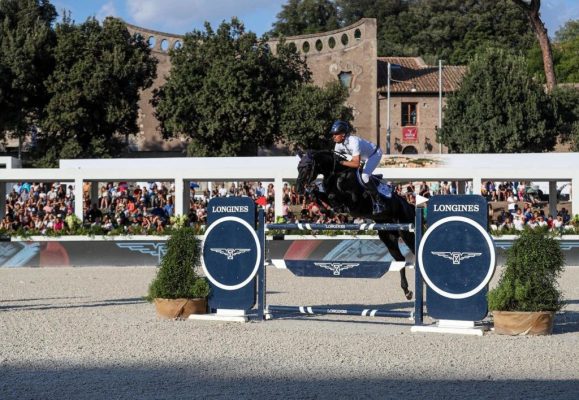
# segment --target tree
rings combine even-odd
[[[340,83],[336,82],[322,88],[309,84],[300,86],[288,92],[284,98],[281,116],[280,129],[283,141],[288,144],[303,149],[319,149],[331,147],[330,142],[326,135],[335,119],[352,120],[351,110],[343,105],[348,96],[348,91]]]
[[[46,115],[41,122],[42,131],[39,137],[36,164],[40,166],[52,166],[61,158],[104,158],[118,155],[124,147],[121,143],[125,136],[138,133],[137,123],[139,91],[151,85],[156,73],[156,59],[151,56],[149,46],[142,37],[130,35],[123,21],[108,17],[101,26],[97,20],[92,18],[79,25],[72,23],[68,17],[56,26],[57,44],[54,51],[55,69],[45,83],[51,97],[46,109]]]
[[[553,50],[556,73],[558,80],[562,82],[573,83],[579,82],[579,68],[576,67],[579,65],[579,20],[569,20],[561,29],[556,32],[555,37],[555,46]]]
[[[276,15],[277,21],[273,23],[273,28],[270,33],[274,36],[291,36],[329,31],[340,28],[338,14],[338,10],[334,2],[330,0],[289,0],[288,3],[282,6],[282,11]]]
[[[442,143],[446,145],[451,152],[468,153],[494,153],[539,152],[551,150],[556,142],[554,123],[555,119],[552,101],[544,91],[541,85],[533,80],[527,69],[525,57],[515,55],[503,49],[490,48],[476,56],[469,66],[469,70],[464,78],[459,90],[449,98],[442,128],[440,132]]]
[[[358,21],[362,18],[376,18],[378,26],[378,53],[389,56],[410,54],[412,51],[407,44],[407,32],[410,27],[403,22],[402,18],[408,10],[410,5],[417,0],[336,0],[340,14],[340,21],[343,26],[348,26]]]
[[[490,46],[507,48],[516,51],[527,51],[532,45],[533,41],[532,32],[525,18],[517,7],[505,1],[487,0],[418,0],[410,4],[408,11],[400,14],[400,21],[397,26],[405,31],[401,38],[406,47],[406,55],[423,56],[427,62],[434,63],[437,59],[442,59],[451,64],[467,64],[480,49]]]
[[[546,87],[548,92],[552,92],[557,83],[554,66],[551,46],[547,31],[540,17],[540,0],[512,0],[513,2],[524,10],[535,33],[541,49],[543,59],[544,71],[546,79]]]
[[[215,32],[207,23],[204,32],[196,31],[185,35],[182,48],[171,51],[172,69],[165,85],[154,93],[153,101],[164,138],[185,134],[191,138],[188,154],[192,156],[231,156],[255,154],[258,147],[269,147],[282,139],[280,116],[286,104],[292,104],[293,95],[302,94],[301,87],[310,83],[311,78],[305,62],[294,49],[283,42],[277,47],[277,56],[272,53],[265,40],[258,40],[254,33],[247,32],[240,21],[233,19],[230,23],[223,22]],[[314,126],[313,120],[303,121]],[[286,118],[283,127],[289,127]],[[339,100],[332,96],[333,101]]]
[[[42,83],[52,71],[53,65],[52,51],[54,44],[54,33],[50,26],[58,14],[48,0],[0,0],[0,111],[0,138],[4,138],[7,130],[20,139],[20,143],[29,128],[37,123],[48,100],[46,89]]]
[[[555,43],[561,43],[575,40],[579,38],[579,20],[570,20],[565,23],[565,25],[558,30],[555,34]]]
[[[579,151],[579,90],[573,87],[559,87],[554,90],[553,94],[557,107],[558,122],[557,131],[561,136],[562,141],[571,143],[571,148],[575,151]]]

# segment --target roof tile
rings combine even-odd
[[[438,93],[439,89],[438,66],[427,66],[420,57],[380,57],[378,60],[378,91],[383,92],[387,91],[387,64],[391,62],[391,82],[390,89],[391,93]],[[458,89],[463,78],[467,71],[467,66],[459,66],[443,65],[442,82],[443,92],[452,92]]]

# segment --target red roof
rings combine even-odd
[[[438,93],[439,89],[439,70],[438,66],[427,66],[420,57],[380,57],[378,60],[378,92],[387,92],[387,64],[391,62],[391,78],[390,89],[391,93]],[[442,72],[442,82],[443,92],[452,92],[457,90],[467,70],[467,66],[457,66],[443,65]]]

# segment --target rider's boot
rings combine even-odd
[[[372,199],[373,205],[373,215],[380,214],[385,211],[385,206],[378,192],[377,186],[371,178],[370,181],[366,183],[367,190],[370,195]]]

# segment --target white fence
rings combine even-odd
[[[175,183],[175,213],[180,216],[188,212],[190,196],[189,181],[229,182],[234,181],[274,181],[275,193],[275,215],[281,215],[283,182],[297,179],[297,157],[178,158],[71,160],[62,160],[58,169],[37,169],[19,168],[17,160],[0,157],[0,182],[71,182],[75,189],[75,213],[82,219],[83,201],[83,182],[126,181],[130,182],[153,181],[167,181]],[[438,166],[434,167],[414,168],[399,166],[392,168],[380,168],[375,172],[383,174],[385,179],[404,182],[415,181],[473,181],[473,193],[480,193],[482,184],[487,180],[506,181],[549,182],[550,210],[556,206],[556,194],[557,182],[570,182],[572,188],[579,188],[579,153],[543,153],[539,154],[500,154],[438,155],[432,156]],[[570,198],[573,205],[579,204],[579,190],[571,189]],[[1,184],[0,195],[3,200],[6,195],[6,184]],[[98,197],[97,185],[92,185],[93,200]],[[571,210],[573,214],[579,213],[579,208],[575,206]],[[1,212],[4,216],[4,201],[0,201]],[[406,158],[424,159],[423,155]]]

